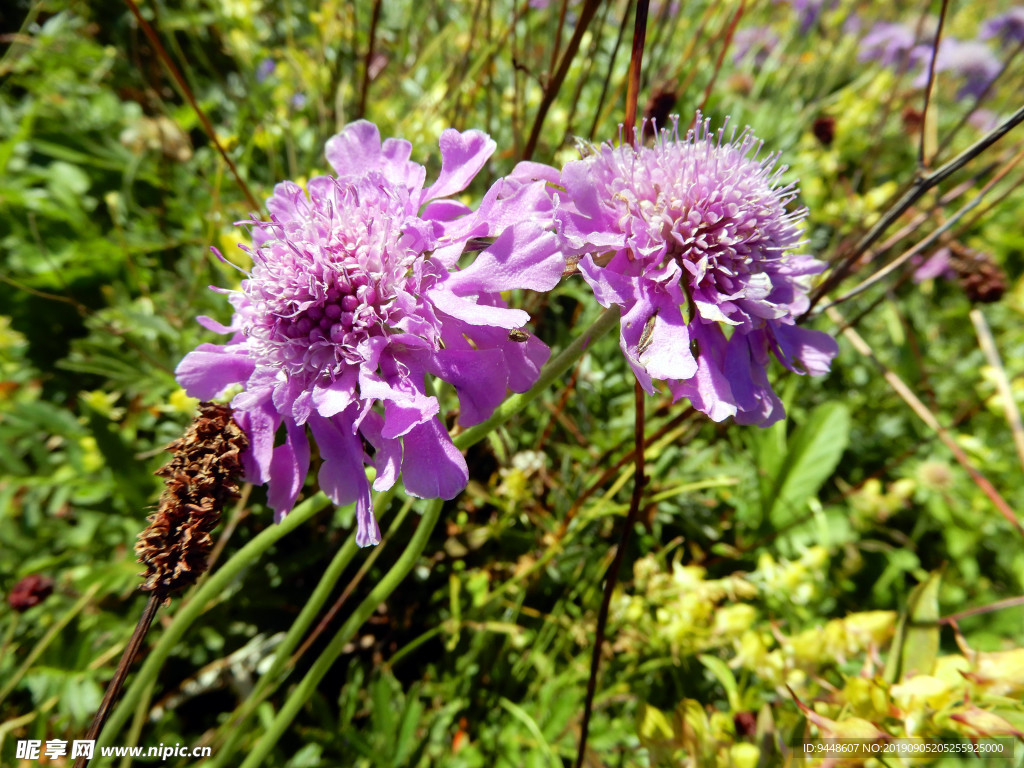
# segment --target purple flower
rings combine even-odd
[[[257,82],[262,83],[267,80],[274,71],[277,66],[273,58],[265,58],[259,64],[255,73]]]
[[[781,169],[774,169],[776,156],[759,157],[761,144],[746,130],[727,139],[723,129],[710,134],[707,121],[680,140],[677,128],[663,132],[653,147],[603,145],[591,155],[566,165],[560,177],[566,196],[558,195],[556,219],[568,253],[580,255],[579,268],[602,305],[622,308],[620,346],[644,390],[654,393],[653,379],[665,380],[675,400],[686,396],[694,406],[718,422],[734,415],[740,423],[767,425],[783,417],[784,408],[768,382],[766,367],[772,354],[794,373],[824,374],[837,351],[836,342],[825,333],[796,326],[795,317],[807,309],[807,279],[825,266],[810,256],[786,253],[802,242],[798,224],[807,211],[785,209],[796,195],[795,185],[780,185]]]
[[[983,25],[980,37],[984,39],[998,37],[1004,46],[1014,44],[1024,44],[1024,6],[1015,6],[1005,13],[991,18]]]
[[[955,279],[956,273],[951,264],[951,252],[949,248],[944,247],[937,250],[929,257],[915,256],[911,262],[917,265],[913,273],[914,284],[938,278],[949,280]]]
[[[968,124],[980,132],[987,132],[993,130],[1001,122],[998,114],[990,110],[981,108],[973,110],[968,117]]]
[[[867,34],[860,40],[858,57],[859,61],[876,61],[883,66],[899,71],[905,71],[911,63],[911,54],[916,42],[915,33],[909,26],[899,23],[880,22],[875,24]]]
[[[410,495],[451,499],[467,485],[467,466],[438,417],[439,404],[426,385],[427,373],[455,386],[463,426],[486,420],[510,389],[524,392],[535,380],[550,351],[532,336],[526,342],[510,341],[510,331],[529,321],[526,312],[508,308],[499,292],[516,288],[547,290],[556,285],[565,266],[557,238],[551,231],[551,203],[542,182],[531,182],[517,172],[493,186],[477,213],[450,197],[465,189],[496,147],[483,132],[446,130],[440,140],[442,163],[438,181],[424,189],[425,168],[409,160],[412,145],[396,138],[382,142],[375,125],[359,120],[327,142],[326,157],[338,175],[313,177],[305,190],[293,182],[279,183],[268,203],[270,222],[252,221],[252,270],[229,299],[235,313],[229,328],[202,317],[204,327],[233,335],[226,345],[203,344],[184,358],[175,373],[189,394],[208,400],[234,384],[244,388],[230,403],[251,444],[243,459],[249,481],[268,484],[268,497],[278,520],[294,506],[311,462],[307,425],[322,457],[319,485],[336,504],[356,503],[359,545],[379,541],[364,464],[375,467],[374,489],[390,489],[401,473]],[[468,267],[456,265],[467,247],[484,247]]]
[[[985,44],[977,41],[964,41],[953,38],[945,38],[941,40],[935,62],[935,72],[950,72],[963,78],[963,84],[958,93],[958,98],[963,98],[967,96],[980,97],[999,75],[1002,69],[1000,61]],[[924,87],[927,83],[929,66],[932,54],[932,45],[923,45],[915,49],[915,56],[923,65],[923,70],[915,82],[916,87]]]
[[[733,38],[733,62],[737,63],[749,54],[753,53],[754,64],[759,67],[763,65],[779,42],[778,36],[768,27],[755,26],[742,28],[736,32]]]
[[[838,6],[838,0],[831,0],[826,4],[826,0],[774,0],[776,4],[783,3],[790,5],[797,14],[800,22],[799,35],[805,35],[813,28],[824,11],[830,11]]]

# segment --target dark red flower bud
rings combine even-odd
[[[823,146],[828,147],[833,143],[835,136],[835,131],[836,121],[834,117],[829,115],[822,115],[815,119],[812,128],[813,133]]]
[[[32,574],[21,579],[14,587],[8,596],[8,602],[12,609],[18,612],[23,612],[41,603],[52,594],[54,587],[53,579],[36,574]]]

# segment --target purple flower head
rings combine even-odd
[[[1005,13],[991,18],[983,25],[980,37],[984,39],[998,37],[1002,45],[1024,44],[1024,6],[1015,6]]]
[[[860,40],[858,57],[859,61],[876,61],[883,66],[899,71],[905,71],[911,63],[910,56],[916,42],[915,34],[912,28],[904,24],[880,22],[875,24],[867,34]]]
[[[262,60],[258,66],[255,73],[257,82],[262,83],[266,81],[273,73],[276,67],[274,59],[268,57]]]
[[[773,0],[777,4],[782,3],[790,5],[797,14],[800,23],[799,34],[806,35],[815,25],[824,11],[830,11],[838,7],[838,0],[791,0]]]
[[[765,63],[779,42],[779,37],[767,26],[754,26],[740,29],[734,35],[732,44],[733,48],[733,62],[737,63],[749,54],[753,53],[753,59],[755,66],[760,67]]]
[[[202,317],[204,327],[233,335],[226,345],[203,344],[185,357],[175,372],[188,394],[209,400],[231,385],[244,387],[231,404],[251,443],[243,458],[248,480],[268,484],[268,498],[279,519],[293,508],[311,463],[307,425],[322,457],[319,485],[336,504],[356,503],[359,545],[379,541],[364,465],[374,466],[376,490],[391,488],[401,471],[407,492],[425,498],[454,498],[467,484],[467,467],[438,417],[439,404],[426,385],[427,373],[453,384],[459,399],[461,424],[472,425],[489,417],[509,388],[520,393],[533,384],[550,351],[538,340],[510,341],[510,331],[529,321],[526,312],[508,308],[499,293],[515,288],[547,290],[556,285],[565,266],[557,238],[551,231],[551,203],[543,185],[514,173],[491,188],[477,213],[450,197],[465,189],[496,147],[483,132],[446,130],[440,140],[442,167],[436,183],[424,188],[425,168],[410,160],[411,144],[394,138],[382,142],[375,125],[359,120],[327,142],[326,157],[338,175],[313,177],[305,190],[293,182],[280,183],[267,203],[271,221],[252,221],[252,270],[229,299],[235,311],[229,328]],[[472,264],[459,270],[457,262],[470,244],[481,249]]]
[[[972,111],[968,118],[968,124],[980,132],[987,132],[992,130],[1001,122],[998,114],[988,109],[980,108]]]
[[[568,253],[580,256],[579,267],[601,305],[621,307],[620,346],[645,391],[654,393],[653,379],[665,380],[675,400],[684,397],[717,422],[734,415],[740,423],[767,425],[783,417],[783,406],[768,382],[766,367],[772,354],[795,373],[824,374],[838,349],[834,340],[824,333],[795,326],[795,317],[808,308],[807,279],[825,266],[810,256],[786,253],[801,243],[799,224],[806,210],[786,211],[797,192],[794,185],[781,186],[775,156],[759,157],[761,145],[747,130],[727,138],[724,128],[713,134],[698,115],[698,129],[680,139],[677,127],[663,132],[653,147],[603,145],[590,156],[567,164],[560,175],[566,199],[557,199],[556,219]]]
[[[911,260],[917,266],[913,273],[913,282],[918,283],[942,277],[946,280],[952,280],[956,278],[956,272],[951,265],[951,251],[947,246],[937,250],[928,258],[918,255]]]
[[[999,75],[1002,69],[1001,63],[986,44],[976,41],[964,41],[953,38],[943,38],[940,43],[935,60],[935,72],[949,72],[963,78],[963,83],[958,93],[958,98],[964,98],[968,96],[979,97]],[[927,84],[929,67],[932,55],[932,45],[922,45],[915,49],[914,55],[923,65],[922,72],[915,81],[916,87],[923,87]]]

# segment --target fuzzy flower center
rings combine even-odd
[[[668,285],[676,283],[706,321],[732,324],[755,322],[754,318],[778,317],[783,310],[768,301],[787,250],[799,245],[800,231],[795,224],[804,211],[787,212],[786,205],[796,195],[793,185],[779,186],[781,170],[774,168],[775,157],[758,158],[759,143],[746,133],[733,145],[705,134],[680,141],[674,132],[665,132],[653,147],[625,148],[605,153],[606,179],[620,230],[626,235],[632,255],[643,262],[650,280]]]
[[[304,381],[335,380],[348,366],[360,364],[367,359],[369,339],[390,334],[399,320],[395,302],[402,294],[419,293],[413,264],[423,258],[404,233],[408,218],[404,201],[394,188],[378,179],[360,179],[355,183],[324,177],[311,181],[309,199],[298,199],[292,218],[267,225],[272,237],[254,253],[254,269],[242,288],[254,310],[245,329],[257,361]]]
[[[705,144],[677,143],[658,146],[642,158],[647,168],[648,178],[661,179],[650,184],[636,209],[636,213],[651,227],[651,234],[665,242],[665,257],[676,260],[681,266],[706,264],[721,269],[727,276],[736,270],[781,254],[780,244],[773,242],[773,220],[784,213],[778,199],[765,200],[765,193],[772,186],[765,183],[765,167],[729,146],[716,148]]]

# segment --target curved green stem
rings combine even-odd
[[[175,645],[208,605],[221,595],[235,578],[279,540],[306,522],[327,505],[329,500],[322,492],[296,506],[279,524],[266,528],[220,567],[180,608],[143,665],[135,679],[109,718],[97,741],[97,754],[100,747],[108,746],[123,727],[147,686],[154,680]]]
[[[443,500],[437,499],[429,502],[415,531],[406,549],[388,572],[353,612],[287,699],[268,729],[242,764],[240,768],[254,768],[267,757],[300,710],[312,696],[317,686],[332,666],[356,632],[369,618],[380,603],[390,596],[413,568],[422,553],[439,518]]]
[[[260,678],[254,690],[239,706],[221,729],[227,731],[227,740],[215,750],[215,757],[203,764],[216,768],[224,764],[234,753],[238,743],[245,734],[244,726],[261,702],[273,693],[286,677],[282,672],[292,666],[291,656],[326,602],[338,581],[358,550],[354,533],[334,557],[298,616],[289,629],[285,638],[276,650],[272,665]],[[411,501],[407,501],[399,512],[381,544],[375,548],[361,570],[361,574],[376,555],[381,552],[394,531],[403,521],[411,506]],[[397,492],[397,485],[375,498],[375,512],[379,521]]]
[[[613,307],[603,311],[595,321],[578,337],[561,352],[544,366],[535,385],[527,392],[513,395],[501,403],[489,419],[465,430],[452,439],[454,444],[459,450],[464,450],[482,439],[490,432],[520,411],[543,391],[557,378],[563,375],[583,354],[592,342],[606,333],[618,324],[620,317],[619,308]]]
[[[317,513],[328,501],[321,492],[298,506],[279,524],[263,531],[230,559],[183,603],[174,618],[107,722],[98,739],[98,746],[107,746],[123,727],[145,691],[152,684],[174,646],[210,603],[214,601],[239,573],[279,540]],[[291,694],[272,725],[242,766],[248,768],[276,743],[354,633],[369,617],[377,605],[394,591],[420,555],[440,515],[441,501],[437,500],[429,505],[407,549],[384,578],[351,615],[296,689]],[[463,450],[476,443],[525,407],[581,357],[591,342],[610,330],[620,321],[618,308],[604,310],[595,322],[544,367],[535,385],[525,393],[514,395],[502,403],[488,420],[464,431],[454,438],[454,445]],[[255,693],[255,702],[264,699],[279,683],[288,658],[326,600],[333,587],[355,554],[354,540],[349,540],[337,554],[276,653],[271,669],[262,677]],[[236,726],[219,755],[231,754],[242,729]],[[244,706],[236,716],[236,725],[240,726],[254,712],[254,706]],[[379,499],[386,505],[389,497]]]

